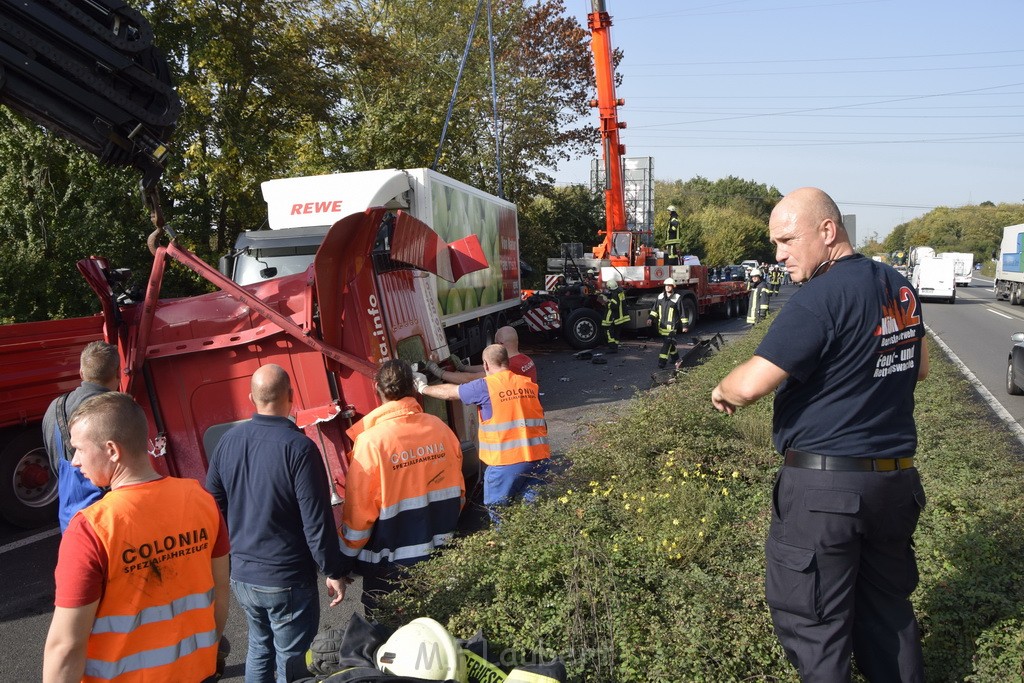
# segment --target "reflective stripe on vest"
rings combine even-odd
[[[453,533],[434,535],[430,542],[394,548],[387,548],[375,552],[365,549],[357,551],[344,545],[341,546],[342,552],[349,557],[357,556],[360,561],[372,564],[377,564],[383,561],[398,563],[411,563],[410,561],[425,558],[435,549],[449,542],[453,538]]]
[[[183,613],[193,609],[200,609],[212,606],[214,601],[214,590],[203,593],[198,593],[185,596],[164,605],[160,605],[144,609],[135,615],[123,616],[108,616],[95,619],[92,634],[111,633],[130,633],[141,625],[170,620]]]
[[[215,646],[219,642],[215,629],[189,636],[173,645],[140,652],[111,662],[87,658],[84,675],[101,679],[112,679],[123,674],[173,664],[182,658],[204,648]]]
[[[461,487],[456,486],[430,491],[424,495],[406,498],[393,505],[381,508],[377,520],[385,520],[393,518],[399,514],[406,511],[422,509],[433,503],[453,499],[459,499],[461,504],[463,499]],[[346,525],[342,525],[342,537],[349,541],[357,541],[369,538],[372,534],[373,529],[363,530],[353,530]]]
[[[213,549],[220,529],[220,513],[212,497],[194,480],[169,477],[113,490],[102,499],[79,512],[92,529],[107,559],[107,574],[86,650],[85,681],[102,680],[118,677],[119,681],[152,680],[202,680],[215,672],[217,642],[214,609]]]
[[[544,412],[540,403],[537,385],[527,378],[515,374],[507,369],[485,377],[492,413],[489,419],[480,421],[478,433],[480,460],[489,465],[506,465],[541,460],[550,456]]]

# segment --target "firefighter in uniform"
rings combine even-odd
[[[665,254],[667,258],[672,258],[677,256],[680,243],[680,223],[677,212],[676,207],[670,204],[667,208],[670,215],[667,232],[667,238],[665,244]]]
[[[611,278],[605,282],[606,315],[602,323],[606,333],[607,348],[610,353],[617,353],[619,341],[619,336],[622,326],[630,320],[625,308],[626,294],[615,279]]]
[[[769,301],[770,291],[764,281],[762,273],[759,268],[754,268],[750,274],[750,282],[748,288],[748,311],[746,322],[751,324],[755,324],[766,317],[769,309]]]
[[[668,278],[663,281],[664,291],[659,294],[649,315],[648,326],[655,326],[663,339],[663,344],[659,357],[658,365],[660,369],[665,368],[669,361],[676,363],[679,359],[676,347],[676,331],[689,332],[689,319],[686,315],[681,296],[675,292],[675,282],[673,278]]]
[[[782,277],[782,273],[780,268],[777,264],[770,267],[769,276],[769,283],[772,296],[773,295],[778,295],[780,292]]]

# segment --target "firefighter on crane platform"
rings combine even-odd
[[[673,258],[677,257],[680,243],[680,222],[678,216],[676,207],[670,204],[667,208],[669,215],[669,219],[667,233],[667,238],[665,244],[665,254],[666,258]]]
[[[623,325],[630,319],[625,309],[626,293],[619,285],[617,279],[613,277],[605,281],[605,290],[603,294],[606,301],[606,314],[601,326],[605,328],[607,349],[609,353],[617,353],[619,342],[619,336]]]
[[[676,332],[688,333],[690,321],[686,313],[681,296],[675,292],[675,282],[673,278],[668,278],[663,281],[664,290],[657,298],[648,318],[648,326],[655,326],[659,334],[663,339],[663,344],[659,357],[658,365],[659,369],[665,368],[669,361],[676,363],[679,359],[676,347]]]

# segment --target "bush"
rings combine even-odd
[[[750,356],[767,326],[761,326],[686,376],[685,381],[638,396],[615,424],[596,426],[570,455],[573,465],[554,479],[538,504],[513,509],[500,529],[461,538],[434,559],[415,568],[404,590],[384,601],[393,622],[428,614],[464,637],[481,628],[490,640],[504,644],[505,663],[561,655],[577,681],[715,681],[798,680],[775,639],[763,593],[763,542],[767,532],[770,494],[779,459],[769,443],[771,400],[764,400],[731,417],[716,413],[710,405],[710,390],[730,369]],[[933,353],[932,376],[918,388],[919,462],[929,500],[916,536],[922,584],[913,596],[923,631],[929,681],[992,681],[1019,678],[1024,645],[1018,622],[1024,606],[1022,509],[1017,489],[1022,475],[1015,444],[947,361]]]

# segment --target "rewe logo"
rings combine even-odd
[[[291,210],[290,215],[309,215],[327,213],[336,213],[341,211],[342,204],[342,200],[333,200],[331,201],[322,201],[293,204]]]

